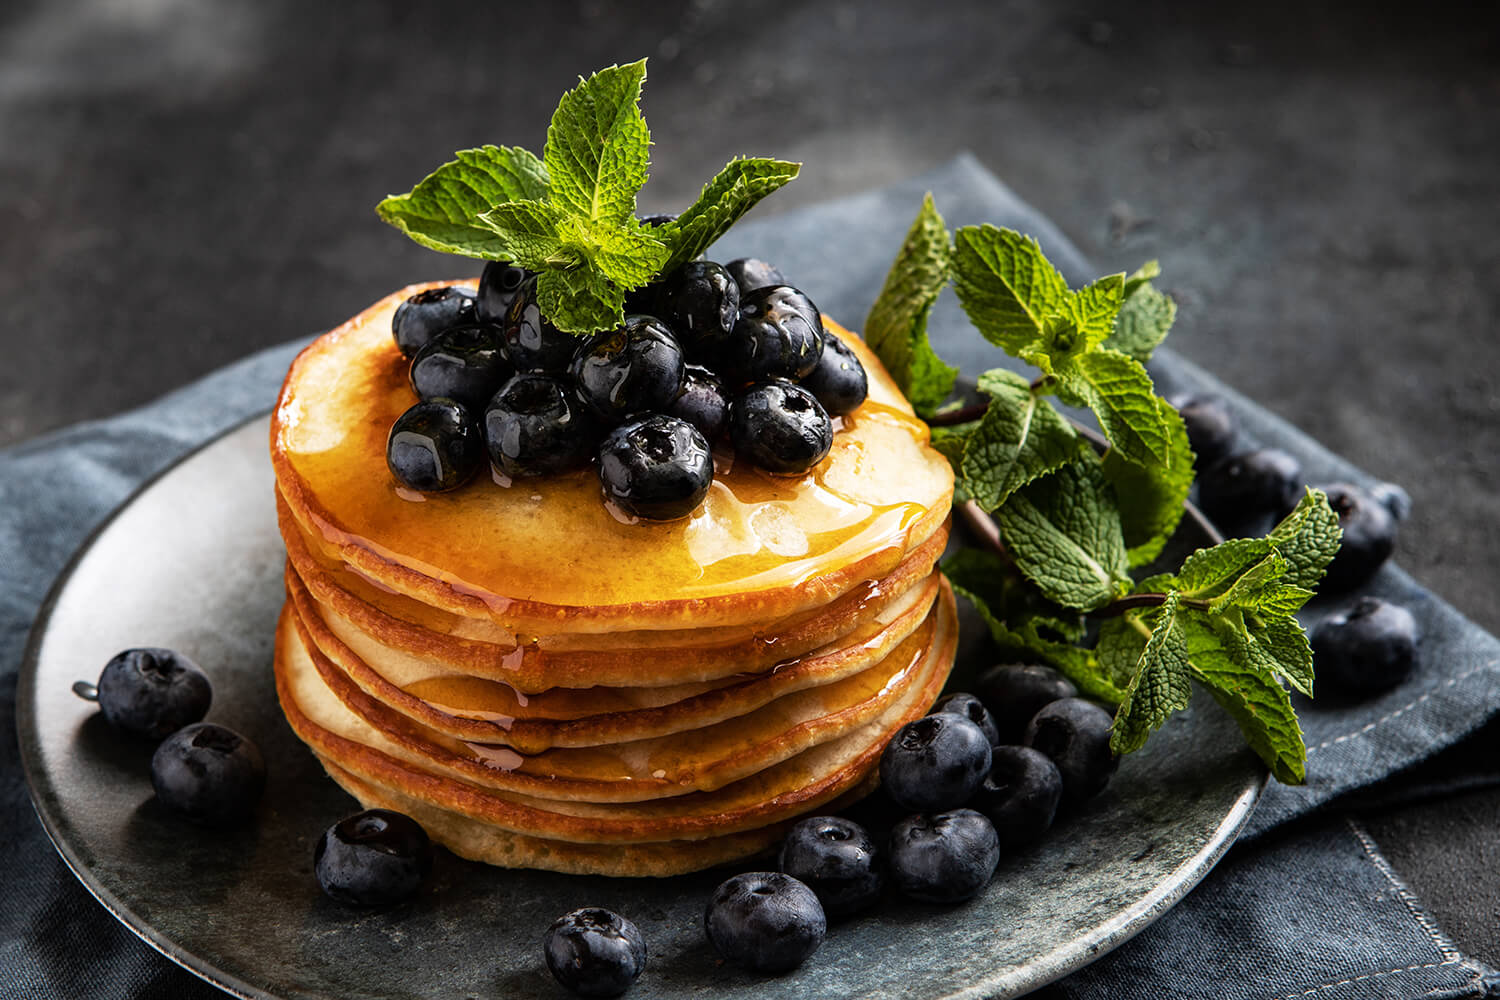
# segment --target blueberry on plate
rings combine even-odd
[[[557,374],[566,372],[580,342],[579,338],[558,329],[541,315],[537,299],[537,282],[534,276],[525,280],[515,294],[502,326],[502,340],[506,354],[515,372],[545,372]]]
[[[1172,403],[1183,420],[1194,456],[1194,466],[1200,471],[1208,468],[1229,455],[1235,446],[1237,435],[1236,421],[1225,399],[1216,395],[1191,395],[1174,399]]]
[[[1094,703],[1081,698],[1071,697],[1052,702],[1038,711],[1029,724],[1024,739],[1024,744],[1039,751],[1051,759],[1061,774],[1063,785],[1063,802],[1072,805],[1095,796],[1104,789],[1118,766],[1109,746],[1112,717],[1109,712]]]
[[[330,897],[342,903],[360,906],[379,906],[397,903],[416,895],[431,870],[433,854],[428,834],[416,821],[402,813],[383,809],[367,809],[339,821],[324,831],[314,850],[314,871],[323,891]]]
[[[744,383],[773,378],[801,379],[816,366],[821,356],[825,336],[819,311],[807,296],[795,288],[780,285],[763,287],[747,293],[740,302],[739,315],[727,344],[718,359],[716,370],[728,381]]]
[[[717,887],[705,909],[704,925],[707,938],[723,958],[752,972],[774,974],[787,972],[803,964],[820,946],[826,933],[826,915],[816,895],[807,885],[782,872],[751,872],[732,877]]]
[[[742,296],[759,288],[787,284],[785,277],[777,268],[763,260],[756,258],[738,258],[725,265],[726,270],[738,286]]]
[[[813,395],[794,383],[781,379],[754,384],[741,392],[731,406],[729,421],[730,440],[737,454],[763,470],[780,475],[799,475],[811,469],[826,456],[832,447],[833,433],[831,420]]]
[[[484,412],[484,436],[491,460],[505,475],[514,478],[549,475],[585,465],[593,455],[598,441],[597,421],[577,397],[568,381],[539,372],[516,374],[497,391]]]
[[[1267,517],[1278,520],[1294,507],[1300,492],[1301,465],[1295,457],[1280,449],[1264,448],[1228,456],[1205,469],[1198,478],[1199,503],[1206,515],[1222,528],[1230,531],[1244,529]]]
[[[503,325],[511,303],[522,286],[533,274],[524,268],[507,262],[490,261],[485,265],[479,282],[475,305],[475,313],[478,319],[496,325]]]
[[[676,397],[665,409],[666,414],[683,419],[698,429],[706,441],[712,444],[723,434],[728,422],[730,404],[722,382],[708,368],[688,363],[684,368],[682,385]]]
[[[653,213],[639,218],[639,222],[643,225],[658,228],[677,220],[678,215],[673,213]]]
[[[868,908],[879,900],[884,881],[878,849],[865,828],[854,821],[836,816],[819,816],[802,819],[788,831],[779,856],[779,870],[807,885],[817,896],[828,918],[842,918]]]
[[[620,329],[595,335],[579,345],[571,366],[579,396],[611,426],[633,413],[660,411],[672,403],[681,388],[684,364],[682,349],[669,330],[652,316],[629,315]]]
[[[190,659],[170,649],[147,647],[124,650],[110,659],[103,668],[97,685],[75,684],[74,691],[88,700],[97,701],[106,722],[116,731],[152,740],[160,740],[186,725],[199,721],[206,715],[212,700],[211,684],[202,670]]]
[[[1323,594],[1348,590],[1368,580],[1393,552],[1398,523],[1387,507],[1367,491],[1356,485],[1347,483],[1335,483],[1318,487],[1326,494],[1331,508],[1338,516],[1343,534],[1338,551],[1327,567],[1320,589]]]
[[[801,379],[799,384],[815,396],[830,415],[843,415],[851,412],[860,406],[868,396],[868,378],[863,365],[850,347],[838,336],[826,333],[820,358],[812,370]]]
[[[399,306],[393,316],[392,331],[397,347],[405,357],[411,358],[436,335],[451,328],[474,324],[476,317],[476,304],[474,294],[464,288],[449,286],[421,291],[410,297]]]
[[[169,736],[157,748],[151,761],[151,780],[158,800],[169,809],[206,826],[228,826],[249,817],[257,804],[265,784],[265,769],[261,753],[253,742],[230,729],[215,724],[198,722],[178,730]]]
[[[615,997],[625,993],[643,971],[647,960],[647,948],[644,938],[633,922],[608,909],[590,907],[575,910],[557,919],[546,931],[543,942],[544,957],[548,968],[558,983],[576,994],[586,997]]]
[[[1319,691],[1349,698],[1363,698],[1381,693],[1403,682],[1415,666],[1418,630],[1415,618],[1407,608],[1372,596],[1365,596],[1347,611],[1327,618],[1314,629],[1310,639]]]
[[[912,815],[898,823],[891,832],[888,855],[891,882],[905,895],[922,901],[938,903],[957,903],[977,896],[988,883],[998,865],[1000,848],[996,830],[988,818],[972,809],[959,809],[932,815]]]
[[[729,340],[739,314],[740,288],[722,265],[714,262],[698,260],[681,265],[662,280],[657,303],[660,315],[680,341],[688,358],[703,363],[710,363],[720,355]]]
[[[396,479],[408,488],[422,492],[440,492],[455,489],[470,480],[485,464],[485,446],[482,433],[466,406],[452,399],[434,399],[415,404],[403,413],[393,424],[388,435],[386,450],[388,468]]]
[[[713,461],[709,445],[695,427],[683,420],[661,413],[630,420],[611,431],[600,445],[598,455],[598,474],[605,497],[629,515],[655,521],[666,521],[688,516],[701,504],[713,480]]]
[[[1033,842],[1041,837],[1052,825],[1063,791],[1063,777],[1051,759],[1031,747],[1006,745],[994,748],[992,766],[971,803],[974,809],[988,817],[994,826],[1001,846],[1008,850]]]
[[[412,361],[409,376],[411,388],[422,401],[442,398],[456,400],[476,413],[513,371],[501,347],[498,327],[487,325],[473,325],[450,329],[436,336],[417,352]]]
[[[905,724],[888,743],[882,754],[879,766],[880,780],[890,798],[903,808],[918,811],[937,811],[956,808],[967,803],[977,790],[991,766],[991,744],[983,730],[963,715],[935,714]]]
[[[994,718],[1000,744],[1019,744],[1032,717],[1046,704],[1078,695],[1077,688],[1053,667],[1035,664],[999,664],[982,673],[976,684],[977,693]]]
[[[937,702],[929,714],[953,714],[967,718],[982,730],[992,747],[1000,744],[997,726],[991,714],[980,699],[974,695],[964,692],[955,692],[946,695]]]

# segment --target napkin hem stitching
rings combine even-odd
[[[1461,961],[1463,956],[1454,943],[1435,924],[1411,891],[1397,875],[1372,838],[1359,822],[1353,816],[1345,816],[1345,822],[1362,847],[1368,859],[1385,878],[1414,919],[1427,933],[1442,957],[1448,961]]]
[[[1395,719],[1428,700],[1441,691],[1452,688],[1461,682],[1479,673],[1491,670],[1500,664],[1500,659],[1494,659],[1446,680],[1439,688],[1426,692],[1407,704],[1367,724],[1352,732],[1326,740],[1308,749],[1308,755],[1361,736],[1386,723]]]

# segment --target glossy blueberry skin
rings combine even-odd
[[[987,816],[995,827],[1001,846],[1008,850],[1036,841],[1050,828],[1061,800],[1063,789],[1063,776],[1051,759],[1031,747],[1006,745],[994,748],[992,765],[972,803],[973,808]]]
[[[388,435],[386,450],[388,468],[396,479],[408,488],[426,493],[452,490],[468,482],[485,465],[486,455],[484,439],[477,423],[463,404],[451,399],[434,399],[415,404],[396,419]]]
[[[192,660],[170,649],[145,647],[124,650],[110,659],[102,670],[97,686],[97,700],[105,721],[116,731],[151,740],[160,740],[187,725],[199,721],[206,715],[212,700],[212,688],[207,676]]]
[[[595,335],[579,345],[570,369],[580,396],[608,425],[614,425],[628,415],[645,411],[661,411],[671,404],[681,388],[684,365],[683,351],[669,330],[658,320],[650,316],[629,315],[620,329]]]
[[[497,391],[484,412],[484,435],[491,461],[507,476],[514,478],[549,475],[585,465],[593,457],[599,434],[596,420],[575,394],[569,381],[545,374],[532,372],[516,374]]]
[[[863,365],[851,349],[837,335],[825,334],[822,352],[817,364],[798,384],[813,393],[830,415],[842,415],[850,413],[861,405],[868,395],[868,377]]]
[[[991,745],[984,731],[963,715],[934,714],[907,723],[892,738],[883,751],[879,767],[881,782],[889,797],[904,809],[931,812],[957,808],[971,800],[991,766]]]
[[[479,282],[475,305],[476,317],[482,321],[497,325],[503,325],[511,303],[522,286],[530,279],[534,278],[533,274],[524,268],[507,262],[493,261],[486,263]]]
[[[168,736],[157,748],[151,761],[151,779],[158,800],[169,809],[205,826],[225,827],[247,819],[253,812],[264,787],[265,769],[261,753],[253,742],[230,729],[215,724],[199,722],[187,726]]]
[[[639,222],[643,225],[649,226],[653,228],[657,228],[677,220],[678,215],[673,213],[654,213],[639,218]]]
[[[1397,532],[1397,521],[1388,508],[1368,491],[1354,484],[1335,483],[1320,486],[1327,496],[1330,506],[1338,516],[1343,534],[1338,552],[1328,566],[1318,589],[1323,594],[1346,591],[1368,581],[1392,553]]]
[[[473,293],[464,288],[450,286],[425,290],[410,297],[397,308],[392,321],[392,332],[398,348],[405,357],[411,358],[436,335],[454,327],[472,325],[476,319],[476,301]]]
[[[342,903],[359,906],[384,906],[404,901],[417,893],[431,870],[433,853],[428,835],[416,821],[401,813],[382,809],[369,809],[345,818],[324,831],[315,848],[314,872],[325,894]]]
[[[1372,596],[1364,596],[1346,612],[1329,617],[1317,626],[1310,637],[1318,693],[1353,699],[1370,697],[1391,689],[1407,679],[1415,665],[1419,634],[1415,618],[1407,608]]]
[[[1406,490],[1394,483],[1384,482],[1375,485],[1368,491],[1370,496],[1383,506],[1398,522],[1405,520],[1411,513],[1412,499]]]
[[[998,865],[1000,846],[996,830],[988,818],[973,809],[960,809],[933,815],[915,814],[899,822],[891,831],[888,854],[891,883],[906,896],[923,901],[938,903],[957,903],[977,896],[988,883]]]
[[[528,278],[516,292],[502,327],[502,340],[507,357],[516,372],[545,372],[558,374],[567,372],[581,339],[559,330],[549,321],[542,318],[536,299],[536,279]]]
[[[1044,706],[1054,701],[1077,696],[1077,688],[1059,672],[1049,666],[1034,664],[1001,664],[990,668],[976,681],[976,691],[994,719],[1000,744],[1020,744],[1033,716]]]
[[[513,372],[502,348],[498,328],[488,325],[474,325],[450,329],[436,336],[413,356],[409,374],[410,385],[420,400],[426,401],[440,398],[456,400],[473,412],[478,412],[497,389]]]
[[[777,379],[749,386],[732,402],[729,419],[729,436],[737,455],[762,469],[777,475],[800,475],[817,465],[831,450],[833,437],[832,422],[811,392],[789,381]]]
[[[1243,530],[1263,519],[1279,519],[1294,507],[1301,492],[1301,465],[1295,457],[1280,449],[1263,448],[1230,456],[1205,469],[1198,478],[1199,504],[1207,516],[1228,533]]]
[[[740,288],[721,264],[699,260],[683,264],[663,279],[657,303],[659,314],[681,342],[688,357],[696,362],[707,364],[718,358],[727,345],[739,314]]]
[[[1217,395],[1196,395],[1176,398],[1172,401],[1183,420],[1194,455],[1195,469],[1204,470],[1230,455],[1237,441],[1237,422],[1226,401]]]
[[[720,955],[732,963],[753,972],[771,974],[788,972],[804,963],[820,946],[826,933],[826,916],[816,894],[802,882],[782,872],[749,872],[729,879],[716,888],[705,910],[704,925],[707,938]]]
[[[968,719],[980,728],[984,733],[992,747],[1000,745],[998,730],[994,718],[979,698],[972,694],[964,692],[953,692],[942,697],[934,706],[929,714],[954,714]]]
[[[688,363],[684,368],[682,385],[676,397],[665,409],[666,413],[684,420],[693,425],[711,445],[723,435],[727,426],[730,408],[729,400],[721,381],[708,368]]]
[[[1063,804],[1071,806],[1093,797],[1103,791],[1119,763],[1109,749],[1110,730],[1113,720],[1110,713],[1096,704],[1081,698],[1072,697],[1052,702],[1038,711],[1029,724],[1023,742],[1051,759],[1061,774],[1063,785]]]
[[[880,853],[866,829],[854,821],[836,816],[821,816],[802,819],[788,831],[781,849],[778,866],[780,870],[807,885],[817,896],[828,918],[839,919],[867,909],[879,900],[884,882]]]
[[[713,460],[709,446],[697,429],[685,421],[665,414],[653,414],[627,421],[607,434],[598,451],[598,474],[605,497],[629,515],[655,521],[669,521],[689,515],[702,503],[713,480]]]
[[[725,264],[725,269],[738,286],[742,295],[759,288],[787,284],[785,277],[777,268],[763,260],[756,258],[740,258]]]
[[[549,970],[558,983],[580,997],[616,997],[627,991],[644,969],[647,959],[647,948],[644,938],[634,923],[609,909],[591,907],[575,910],[557,919],[546,931],[543,942],[544,957]]]
[[[823,348],[824,332],[819,312],[810,299],[794,287],[780,285],[759,288],[745,294],[740,303],[739,315],[727,344],[713,366],[727,382],[751,382],[774,378],[800,380],[817,365]]]

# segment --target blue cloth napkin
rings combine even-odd
[[[1393,782],[1392,777],[1452,745],[1500,710],[1500,643],[1392,566],[1371,587],[1411,607],[1423,629],[1422,668],[1411,681],[1380,699],[1337,711],[1305,706],[1303,716],[1310,754],[1306,786],[1270,785],[1241,844],[1177,907],[1138,937],[1042,993],[1061,998],[1202,997],[1261,999],[1500,996],[1500,974],[1457,951],[1391,869],[1367,833],[1344,812],[1352,794],[1408,796],[1439,793],[1477,779],[1442,768]],[[298,342],[259,353],[129,414],[73,427],[0,453],[0,844],[0,874],[7,902],[0,910],[0,997],[208,997],[221,995],[140,943],[88,895],[55,854],[31,809],[20,767],[15,724],[16,683],[29,628],[50,586],[92,529],[147,479],[205,441],[270,406]],[[738,227],[714,252],[723,259],[751,254],[775,261],[816,295],[822,310],[859,325],[925,192],[932,191],[950,226],[988,221],[1031,233],[1075,284],[1094,276],[1082,257],[1055,228],[970,157],[963,156],[919,178]],[[1312,479],[1368,481],[1368,477],[1166,349],[1153,361],[1153,376],[1169,390],[1210,389],[1229,397],[1251,436],[1295,453]],[[971,333],[951,294],[943,296],[930,327],[939,353],[972,375],[1001,361]]]

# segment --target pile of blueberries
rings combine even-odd
[[[1298,459],[1281,449],[1248,445],[1226,400],[1216,395],[1195,395],[1172,400],[1184,420],[1195,457],[1198,507],[1228,536],[1258,536],[1291,511],[1302,496],[1304,480]],[[1310,634],[1319,693],[1344,701],[1374,696],[1402,682],[1415,667],[1418,639],[1416,620],[1407,608],[1372,595],[1363,595],[1349,607],[1326,616]],[[1343,534],[1340,547],[1317,588],[1320,596],[1338,598],[1368,581],[1393,552],[1399,522],[1410,513],[1410,498],[1400,487],[1384,482],[1369,490],[1353,483],[1318,484],[1339,519]]]
[[[489,462],[506,478],[546,476],[595,463],[605,499],[629,516],[657,522],[685,517],[698,507],[713,482],[713,446],[726,437],[738,457],[774,475],[799,475],[815,466],[832,448],[832,417],[852,412],[865,399],[868,379],[860,361],[838,337],[825,332],[817,306],[770,265],[749,257],[725,264],[696,260],[629,294],[623,326],[582,339],[556,329],[538,310],[535,275],[515,265],[493,262],[485,267],[476,295],[458,286],[424,290],[403,303],[392,318],[395,343],[410,360],[410,385],[420,401],[397,418],[387,439],[387,464],[398,481],[417,492],[442,492],[462,486]]]

